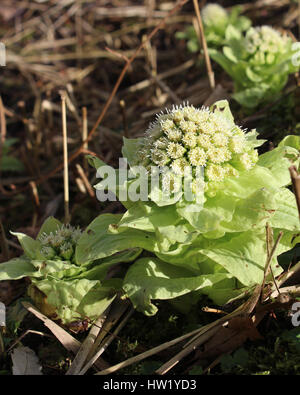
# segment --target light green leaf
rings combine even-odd
[[[61,320],[63,324],[78,320],[80,317],[80,313],[78,312],[78,308],[83,299],[92,288],[99,284],[99,282],[85,279],[77,279],[70,281],[58,280],[53,278],[49,278],[39,281],[34,281],[34,285],[47,296],[47,303],[55,308],[56,313]]]
[[[13,232],[11,231],[10,233],[18,238],[18,240],[22,247],[25,253],[28,257],[33,259],[37,258],[41,256],[40,252],[41,248],[41,243],[37,240],[35,240],[28,236],[22,233],[18,232]]]
[[[284,229],[294,232],[300,232],[300,224],[297,207],[295,195],[289,190],[284,187],[275,197],[278,206],[275,212],[273,217],[271,218],[270,225],[275,228]]]
[[[158,250],[156,247],[156,241],[154,235],[138,230],[128,228],[123,230],[117,225],[122,215],[104,214],[97,217],[87,228],[79,240],[76,249],[76,261],[78,264],[82,264],[110,256],[118,252],[132,248],[144,248],[151,251]]]
[[[63,278],[76,276],[86,269],[83,267],[79,267],[67,261],[51,260],[32,260],[31,263],[38,271],[43,277],[47,277],[49,275],[53,276],[56,278]]]
[[[234,118],[232,114],[230,109],[229,102],[226,100],[219,100],[212,105],[210,109],[212,111],[216,114],[220,113],[223,116],[233,125],[234,125]]]
[[[274,214],[276,210],[278,205],[274,196],[274,192],[263,188],[259,189],[245,199],[240,199],[236,205],[234,213],[230,222],[225,221],[221,223],[222,226],[226,232],[240,232],[250,230],[259,229],[265,226],[266,222],[270,220]]]
[[[240,281],[243,285],[248,286],[261,283],[262,282],[267,253],[266,248],[265,233],[263,228],[261,235],[257,232],[243,232],[238,235],[221,242],[212,249],[205,249],[200,252],[207,256],[225,268],[229,273]],[[274,259],[273,269],[274,275],[280,274],[282,270],[280,267],[275,267],[276,263]]]
[[[135,308],[147,315],[152,315],[156,313],[157,307],[150,302],[153,300],[162,300],[171,299],[188,293],[195,290],[200,290],[204,292],[209,288],[220,282],[224,282],[228,284],[228,280],[231,281],[231,276],[225,273],[220,273],[216,274],[195,276],[188,270],[171,265],[154,258],[141,258],[130,267],[125,277],[123,287],[125,291],[130,298]]]
[[[241,32],[232,25],[228,25],[227,29],[226,27],[225,38],[227,42],[230,42],[232,40],[241,40],[242,37]]]
[[[282,186],[281,179],[277,180],[272,173],[268,168],[257,165],[250,170],[240,173],[239,178],[230,177],[226,178],[223,182],[223,192],[229,195],[241,198],[246,198],[256,191],[262,188],[273,190]]]
[[[25,256],[23,256],[18,258],[14,258],[4,263],[0,263],[0,281],[7,280],[15,280],[23,278],[29,276],[34,276],[38,277],[42,275],[37,272],[35,267],[31,264],[30,260]]]
[[[92,320],[98,318],[112,303],[116,296],[116,292],[110,288],[98,287],[96,286],[89,291],[83,298],[77,308],[77,311],[81,317],[88,317]]]
[[[298,153],[296,149],[289,146],[279,145],[278,147],[259,156],[258,165],[269,169],[273,176],[277,180],[277,184],[281,186],[285,186],[291,183],[289,168],[292,164],[292,162],[295,162],[298,156]],[[293,157],[293,161],[291,160]]]
[[[135,164],[136,160],[137,154],[141,147],[141,143],[143,140],[143,138],[129,139],[123,137],[123,144],[122,153],[123,157],[127,159],[130,166]]]
[[[299,151],[300,151],[300,136],[292,135],[288,135],[277,145],[280,147],[287,146],[292,147]]]
[[[51,216],[47,218],[41,227],[39,232],[37,236],[37,240],[43,233],[49,234],[52,232],[54,233],[56,230],[62,226],[62,223],[54,217]]]
[[[84,278],[92,280],[98,280],[103,281],[105,278],[108,270],[113,266],[120,263],[132,262],[140,255],[143,250],[139,248],[133,248],[135,249],[126,250],[109,257],[99,260],[93,263],[93,267],[85,271],[76,277],[79,278]]]
[[[233,49],[230,47],[224,46],[223,48],[223,52],[227,59],[231,60],[230,61],[234,63],[238,63],[238,59],[234,53]]]

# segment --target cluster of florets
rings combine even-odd
[[[260,63],[273,63],[275,59],[277,53],[283,53],[287,51],[287,46],[292,40],[286,35],[282,34],[278,31],[269,26],[262,26],[260,27],[251,27],[247,32],[245,38],[245,47],[247,52],[254,55],[256,61]]]
[[[156,122],[150,125],[143,142],[143,146],[138,154],[138,165],[165,167],[171,169],[173,173],[179,176],[184,176],[187,167],[191,170],[193,176],[198,168],[202,166],[205,183],[222,181],[226,176],[238,177],[240,171],[250,170],[255,164],[258,158],[257,151],[247,144],[245,132],[239,127],[229,122],[226,117],[219,113],[215,113],[204,107],[197,109],[192,106],[175,107],[166,113],[158,115]]]
[[[42,245],[41,252],[43,256],[47,259],[57,260],[65,260],[72,261],[74,257],[76,244],[80,237],[83,232],[78,228],[73,227],[69,225],[63,225],[56,230],[56,231],[49,234],[44,233],[38,238]]]
[[[209,3],[203,8],[202,12],[201,12],[204,25],[208,27],[226,24],[228,21],[228,14],[225,8],[216,3]]]

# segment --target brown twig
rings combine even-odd
[[[297,171],[296,167],[294,166],[290,166],[292,167],[289,167],[290,174],[294,191],[297,205],[298,209],[299,217],[300,220],[300,175]]]

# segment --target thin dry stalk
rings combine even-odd
[[[198,22],[200,37],[200,42],[202,45],[205,61],[209,80],[210,86],[212,90],[215,88],[215,80],[214,75],[211,64],[206,41],[203,25],[199,7],[198,0],[193,0],[195,10],[197,19],[197,24]]]
[[[300,220],[300,174],[298,174],[297,169],[295,166],[291,166],[289,169],[293,187],[295,195],[297,206],[298,208],[299,218]]]
[[[87,190],[90,197],[93,198],[95,197],[95,193],[93,188],[90,183],[83,169],[80,165],[81,164],[76,164],[76,168],[79,175],[86,189]]]
[[[7,352],[9,352],[19,343],[20,343],[23,338],[29,334],[36,334],[44,337],[48,337],[52,339],[54,337],[50,335],[39,331],[31,330],[26,330],[23,334],[18,337],[8,349]]]
[[[266,225],[266,232],[267,250],[267,255],[269,258],[271,251],[274,241],[273,236],[273,231],[268,222]],[[270,269],[272,277],[275,287],[277,290],[279,294],[281,294],[280,293],[275,277],[271,266],[270,265]]]
[[[70,222],[69,199],[69,185],[68,162],[68,157],[67,134],[67,128],[66,105],[66,93],[61,91],[62,118],[63,140],[63,158],[64,158],[63,162],[64,166],[64,202],[65,216],[64,220],[65,224]]]
[[[84,107],[82,109],[82,141],[84,142],[83,147],[84,150],[88,150],[88,144],[87,140],[88,132],[88,126],[87,109],[88,108]],[[87,175],[88,173],[88,163],[86,158],[84,156],[83,161],[83,166],[86,173]]]
[[[125,138],[129,138],[128,130],[128,126],[126,112],[126,104],[124,100],[120,100],[119,104],[120,106],[122,116],[123,126],[123,134]]]
[[[271,262],[273,258],[275,252],[281,239],[283,235],[283,232],[281,231],[278,236],[276,241],[271,250],[269,255],[267,256],[267,260],[265,265],[264,274],[262,285],[261,290],[262,288],[261,301],[262,303],[264,300],[264,292],[263,292],[265,284],[267,274],[268,274],[270,268]]]
[[[0,136],[1,134],[0,143],[0,162],[1,164],[2,154],[2,150],[5,142],[6,134],[6,126],[5,111],[1,96],[0,97]],[[0,175],[1,173],[1,167],[0,169]]]

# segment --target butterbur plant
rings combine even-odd
[[[42,226],[36,240],[22,233],[13,233],[18,239],[24,250],[24,255],[1,264],[0,280],[14,280],[27,277],[31,280],[28,289],[28,294],[39,309],[46,315],[55,320],[60,321],[63,325],[68,326],[72,323],[88,317],[92,320],[96,319],[109,305],[114,299],[120,287],[117,280],[111,281],[105,281],[107,271],[111,266],[121,261],[127,262],[136,257],[137,252],[135,250],[114,256],[106,260],[91,261],[86,260],[78,264],[76,257],[76,248],[82,234],[81,229],[60,223],[56,218],[49,217]]]
[[[251,21],[246,17],[240,15],[241,9],[239,6],[233,7],[231,11],[229,12],[217,3],[211,3],[204,6],[201,12],[205,33],[207,43],[210,48],[218,48],[226,44],[226,31],[231,26],[242,32],[247,30],[251,25]],[[199,40],[196,32],[194,26],[188,26],[184,32],[177,32],[176,37],[178,38],[187,40],[187,47],[190,52],[197,52],[200,50],[199,45]]]
[[[293,60],[297,53],[297,47],[293,45],[292,39],[286,34],[278,31],[269,26],[250,27],[245,34],[232,26],[226,30],[226,43],[221,50],[209,49],[210,56],[230,75],[234,82],[234,91],[233,98],[244,107],[249,108],[254,108],[262,104],[275,100],[280,92],[287,83],[289,75],[299,70],[299,64]]]
[[[197,109],[188,105],[177,107],[159,115],[142,138],[124,140],[123,156],[127,158],[131,170],[130,177],[117,183],[116,192],[118,196],[135,185],[138,177],[137,166],[143,166],[149,174],[153,164],[162,170],[167,167],[176,178],[180,175],[184,166],[191,168],[193,177],[198,166],[203,168],[202,188],[195,193],[202,193],[202,200],[187,201],[183,194],[167,199],[150,189],[147,199],[141,200],[121,199],[127,210],[123,215],[109,217],[101,215],[94,220],[83,234],[77,246],[77,260],[92,259],[101,259],[125,248],[139,248],[144,250],[143,255],[130,264],[123,282],[123,289],[137,310],[149,315],[155,314],[157,308],[155,300],[185,300],[181,307],[188,308],[190,303],[188,297],[195,301],[204,294],[209,296],[215,303],[221,305],[252,290],[256,285],[262,282],[267,255],[265,228],[267,223],[271,226],[275,240],[281,230],[283,235],[278,245],[271,264],[274,275],[280,274],[282,270],[277,261],[277,256],[290,249],[300,240],[300,230],[295,197],[288,187],[290,180],[289,168],[291,164],[299,165],[300,137],[288,135],[274,150],[258,155],[256,148],[264,142],[257,139],[256,131],[244,131],[235,123],[227,101],[219,101],[210,108]],[[106,164],[94,157],[90,157],[90,162],[99,170]],[[94,187],[99,190],[109,187],[103,180]],[[158,189],[164,189],[161,183]]]

